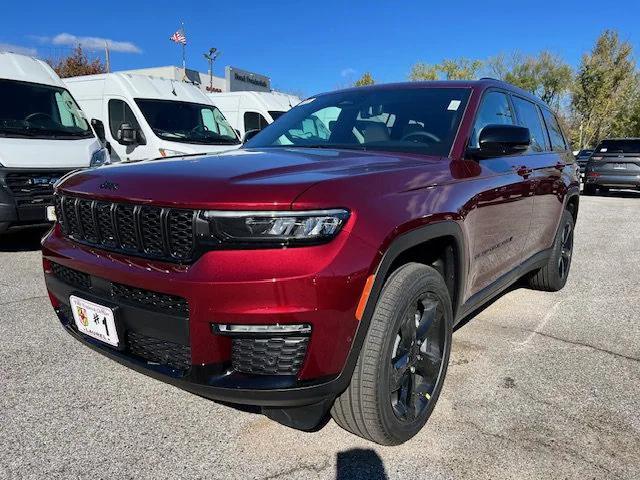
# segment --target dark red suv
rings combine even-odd
[[[579,196],[577,168],[553,113],[538,99],[501,81],[483,80],[470,82],[435,82],[385,85],[345,90],[307,99],[250,140],[242,150],[214,156],[195,156],[117,165],[79,172],[63,179],[56,189],[58,222],[43,242],[44,270],[51,301],[65,329],[78,340],[120,363],[189,391],[218,401],[261,406],[267,416],[295,428],[313,429],[329,414],[348,431],[382,444],[398,444],[418,433],[432,411],[443,385],[455,325],[523,276],[533,288],[553,291],[564,287],[569,271]]]

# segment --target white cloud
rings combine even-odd
[[[340,74],[343,78],[350,77],[357,73],[355,69],[351,68],[343,68],[345,69],[341,70]]]
[[[80,37],[67,33],[61,33],[51,38],[49,37],[38,37],[41,41],[55,45],[62,45],[75,46],[79,44],[83,47],[89,49],[104,49],[106,44],[111,51],[129,53],[142,53],[142,50],[138,46],[131,42],[123,41],[116,41],[111,39],[99,37]]]
[[[27,47],[5,43],[0,43],[0,51],[7,51],[20,54],[32,56],[37,56],[37,51],[35,48]]]

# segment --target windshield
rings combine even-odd
[[[61,139],[92,138],[93,134],[81,111],[68,91],[59,87],[4,79],[0,79],[0,136],[9,137],[28,137],[48,139]]]
[[[226,145],[239,144],[240,142],[235,131],[229,124],[223,115],[215,106],[167,100],[143,99],[136,99],[136,102],[154,133],[160,138],[169,141],[196,144],[205,144]]]
[[[258,134],[245,145],[249,148],[282,147],[335,148],[387,151],[398,151],[443,156],[449,153],[469,96],[469,88],[423,88],[405,87],[390,89],[355,89],[323,95],[305,100],[282,116],[279,120]]]
[[[287,113],[284,111],[268,111],[274,122],[276,120],[285,113]]]
[[[603,140],[599,145],[596,150],[597,152],[602,153],[640,153],[640,139],[615,139],[611,140]]]

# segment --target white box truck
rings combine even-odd
[[[220,109],[231,125],[239,134],[243,138],[247,131],[260,130],[270,124],[287,111],[299,103],[300,99],[295,96],[278,92],[236,91],[234,92],[212,93],[208,94],[216,106]]]
[[[216,153],[237,148],[242,144],[238,135],[208,96],[194,85],[169,79],[125,73],[110,73],[66,78],[64,82],[87,115],[98,135],[108,148],[112,162],[129,161],[202,153]]]
[[[66,173],[81,168],[102,165],[108,158],[107,153],[96,137],[88,122],[64,84],[50,66],[37,58],[6,52],[0,52],[0,234],[12,227],[47,223],[50,219],[53,203],[53,184]]]

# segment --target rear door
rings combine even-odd
[[[591,156],[589,164],[589,173],[594,173],[606,178],[607,185],[615,187],[617,185],[624,187],[628,187],[635,182],[640,186],[640,139],[612,139],[610,140],[603,140]]]

